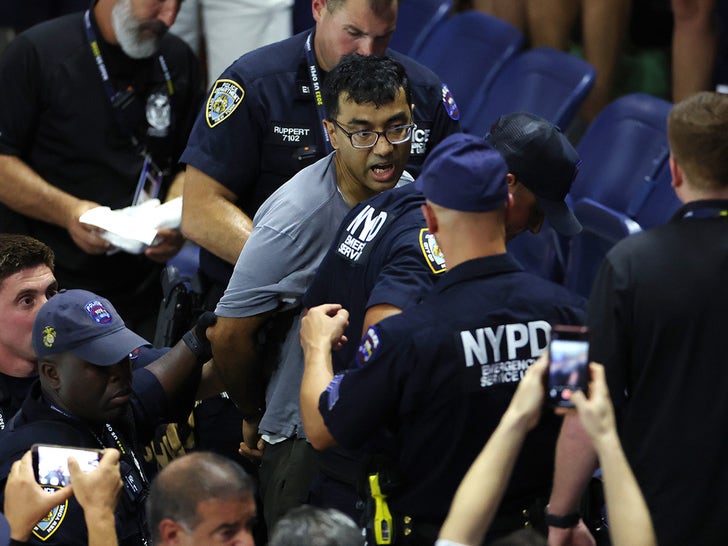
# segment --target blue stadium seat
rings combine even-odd
[[[671,186],[672,178],[667,158],[669,154],[666,150],[664,159],[660,164],[655,173],[645,179],[632,198],[627,210],[627,215],[637,221],[643,229],[648,229],[668,222],[682,205]]]
[[[480,90],[474,101],[474,115],[461,121],[464,131],[476,134],[485,134],[496,119],[502,115],[517,111],[527,111],[540,116],[563,128],[568,125],[594,83],[595,71],[591,65],[579,57],[547,47],[539,47],[522,52],[510,58],[486,88]],[[460,100],[456,92],[455,99]]]
[[[640,192],[642,183],[659,170],[665,161],[668,148],[665,122],[672,103],[646,94],[637,93],[623,96],[611,102],[595,119],[588,128],[577,147],[582,163],[570,193],[574,200],[587,197],[618,212],[627,213],[630,205]]]
[[[588,198],[583,198],[576,201],[573,206],[574,212],[584,228],[580,234],[571,238],[569,242],[569,251],[563,283],[569,289],[583,296],[588,297],[593,283],[604,256],[616,242],[635,233],[642,231],[639,224],[624,214],[615,211]]]
[[[467,11],[455,15],[438,25],[417,50],[411,53],[414,58],[434,71],[453,93],[461,114],[461,124],[464,130],[476,114],[475,105],[476,98],[482,95],[489,82],[501,68],[505,62],[521,48],[523,43],[523,36],[517,28],[501,20],[476,11]]]
[[[396,51],[410,55],[419,48],[436,26],[445,21],[452,8],[453,0],[400,0],[396,29],[391,38],[390,47]]]

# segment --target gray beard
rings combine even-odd
[[[111,17],[112,26],[114,30],[119,45],[124,53],[128,56],[135,59],[141,59],[150,57],[157,51],[160,39],[163,33],[153,36],[141,36],[142,29],[142,25],[134,19],[131,10],[131,0],[118,0],[112,8]]]

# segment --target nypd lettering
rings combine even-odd
[[[351,262],[356,263],[364,261],[371,251],[371,247],[377,236],[382,233],[382,229],[393,219],[391,214],[384,210],[375,209],[370,205],[366,205],[348,225],[342,235],[337,246],[337,254]]]
[[[55,507],[40,521],[36,524],[31,533],[40,540],[45,542],[59,529],[65,518],[68,510],[68,500]],[[51,493],[61,488],[59,487],[45,486],[44,490]]]
[[[547,321],[538,320],[525,323],[504,324],[463,331],[459,333],[468,380],[472,381],[476,378],[469,370],[479,370],[477,383],[467,385],[467,389],[485,388],[503,384],[519,382],[528,368],[548,345],[551,327]]]
[[[245,93],[243,89],[237,82],[227,79],[220,79],[215,82],[212,89],[206,105],[206,120],[209,127],[213,128],[218,125],[230,116],[243,100]]]
[[[290,125],[276,121],[270,123],[269,134],[269,140],[272,144],[285,145],[290,145],[298,147],[303,146],[308,146],[312,144],[312,132],[310,126]]]
[[[427,228],[421,228],[419,235],[419,244],[426,262],[433,274],[440,274],[446,271],[447,267],[446,266],[445,258],[434,236],[429,231]]]
[[[418,121],[416,126],[413,131],[411,141],[411,148],[410,152],[412,156],[419,156],[421,157],[425,155],[431,131],[431,124],[427,122]]]

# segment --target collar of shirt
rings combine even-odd
[[[486,257],[469,260],[460,264],[449,270],[445,274],[436,284],[434,288],[435,292],[442,293],[451,286],[472,279],[520,271],[524,270],[513,257],[506,253]]]

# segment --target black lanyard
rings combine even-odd
[[[331,146],[329,136],[323,122],[326,117],[321,90],[321,78],[313,50],[312,42],[313,38],[313,30],[307,37],[304,48],[308,66],[308,70],[314,94],[315,104],[327,153],[331,153],[333,149]]]

